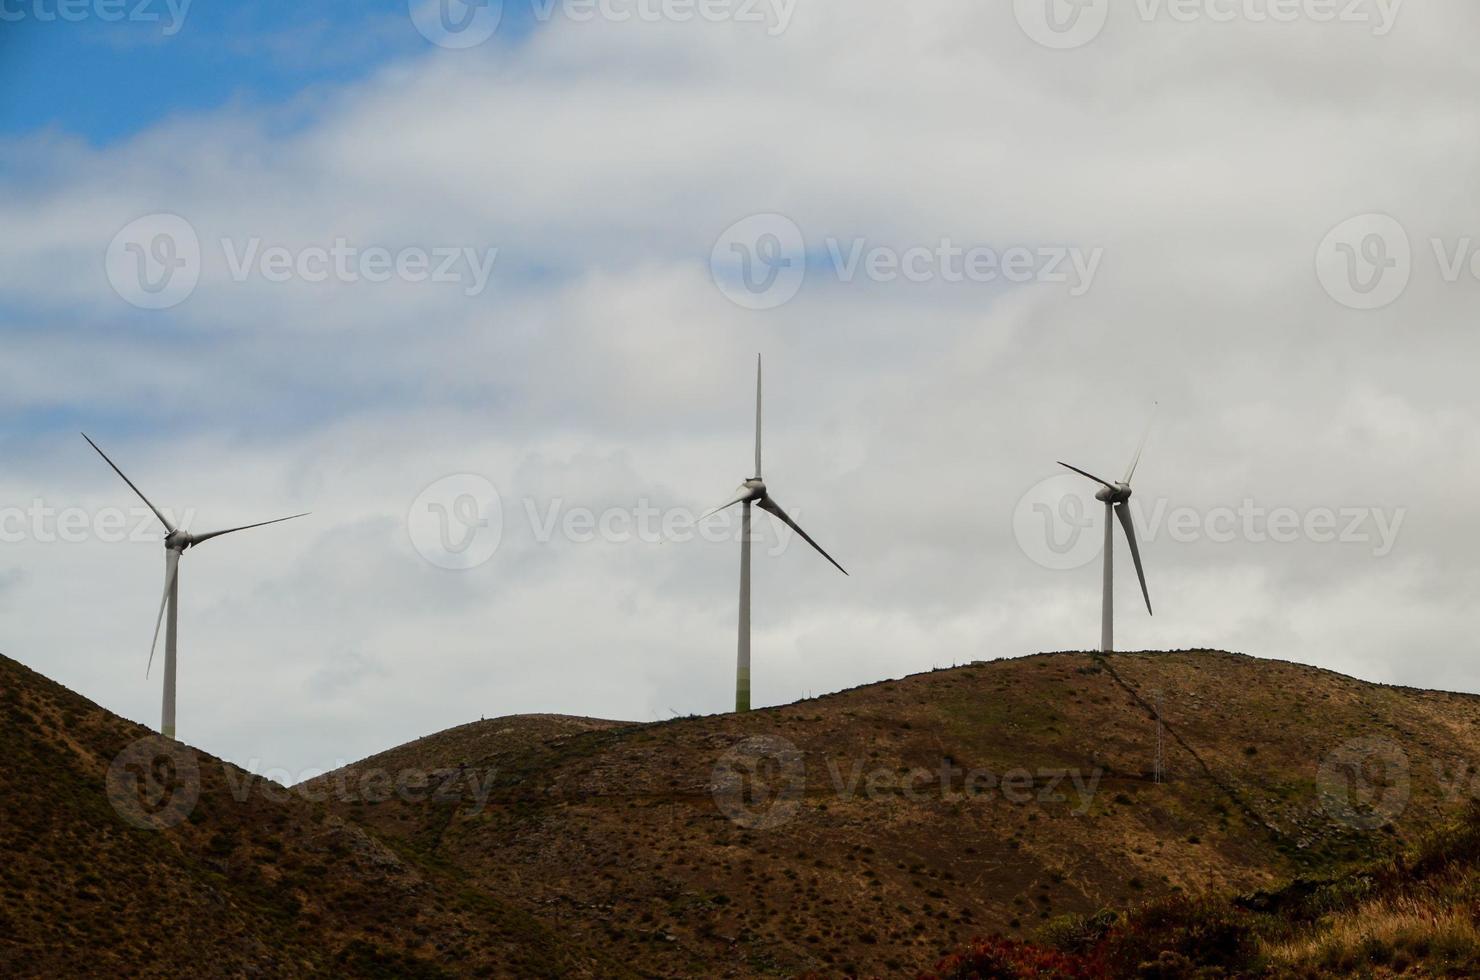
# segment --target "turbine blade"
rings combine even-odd
[[[1153,615],[1137,541],[1133,523],[1127,504],[1121,503],[1115,506],[1115,510],[1126,535],[1144,599],[1149,614]]]
[[[157,643],[160,629],[164,615],[178,571],[180,552],[173,549],[166,549],[166,575],[163,595],[156,621],[156,627],[151,645],[148,663],[146,667],[146,679],[152,667],[152,659]]]
[[[1113,490],[1114,486],[1108,482],[1083,470],[1066,463],[1059,461],[1060,465],[1105,486]]]
[[[270,525],[307,516],[312,512],[306,512],[290,516],[233,528],[215,531],[193,536],[191,540],[192,546],[200,544],[210,539],[239,531]]]
[[[755,441],[755,478],[759,480],[762,476],[762,370],[761,355],[757,354],[756,410]]]
[[[1127,471],[1124,483],[1129,484],[1139,463],[1160,404],[1154,401],[1152,414],[1147,423],[1133,458]]]
[[[752,499],[753,492],[750,488],[742,486],[734,497],[725,503],[706,512],[696,519],[693,523],[697,524],[718,513],[736,504]]]
[[[789,526],[843,574],[848,575],[847,571],[813,539],[771,498],[767,498],[760,500],[758,505]]]
[[[81,433],[83,437],[108,464],[154,513],[170,534],[176,532],[176,527],[169,522],[155,505],[153,505],[121,470],[85,433]]]

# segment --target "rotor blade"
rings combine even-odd
[[[1159,403],[1153,403],[1153,411],[1146,425],[1132,461],[1127,471],[1124,483],[1129,484],[1138,465],[1155,419]]]
[[[757,354],[756,412],[755,443],[755,478],[760,479],[762,475],[762,372],[761,355]]]
[[[154,506],[117,466],[85,433],[81,433],[83,437],[99,454],[108,464],[140,498],[152,511],[170,533],[174,533],[177,529],[165,517],[158,508]]]
[[[151,645],[148,664],[146,668],[146,679],[152,667],[152,658],[157,644],[160,628],[164,615],[178,571],[180,552],[173,549],[166,549],[166,577],[163,595],[156,623],[156,627]]]
[[[1115,489],[1113,485],[1106,481],[1083,470],[1066,463],[1059,461],[1059,465],[1063,466],[1077,473],[1103,485],[1108,488]]]
[[[693,522],[697,524],[718,513],[736,504],[752,499],[753,491],[747,487],[741,487],[737,493],[737,495],[725,503],[706,512]]]
[[[1115,506],[1116,513],[1125,532],[1143,595],[1149,614],[1153,615],[1137,541],[1133,523],[1128,507],[1124,502]]]
[[[850,574],[804,531],[772,498],[768,497],[759,502],[759,506],[789,526],[841,572],[846,575]]]
[[[257,523],[244,526],[210,532],[192,537],[191,541],[192,545],[198,545],[212,538],[239,531],[270,525],[308,516],[311,511],[286,517]]]

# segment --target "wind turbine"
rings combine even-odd
[[[1124,530],[1148,612],[1153,615],[1134,526],[1127,504],[1132,494],[1131,481],[1140,459],[1150,432],[1149,422],[1123,480],[1117,483],[1111,483],[1082,469],[1060,461],[1059,464],[1102,485],[1095,498],[1106,504],[1103,559],[1102,627],[1101,648],[1105,653],[1113,651],[1113,530],[1112,511]]]
[[[762,415],[762,379],[761,358],[757,355],[755,448],[755,475],[743,482],[732,499],[700,516],[701,521],[738,503],[743,505],[742,520],[736,694],[736,712],[750,711],[750,640],[752,505],[760,507],[790,527],[843,574],[847,575],[846,570],[811,538],[771,497],[762,477],[761,427]]]
[[[168,738],[175,739],[176,693],[176,657],[179,560],[185,551],[210,539],[234,532],[277,523],[308,515],[299,514],[263,522],[196,535],[174,525],[164,515],[86,434],[82,436],[151,510],[168,532],[165,542],[165,584],[146,670],[147,678],[158,639],[161,621],[167,608],[168,612],[163,690],[161,733]]]

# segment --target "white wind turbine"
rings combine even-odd
[[[178,562],[185,551],[210,539],[234,532],[277,523],[308,515],[299,514],[263,522],[196,535],[175,526],[164,515],[84,432],[83,437],[151,510],[168,532],[164,542],[166,563],[164,590],[146,669],[147,677],[159,636],[160,624],[167,608],[169,612],[166,629],[165,673],[163,688],[161,733],[168,738],[175,739],[176,693],[176,656],[178,589]]]
[[[1103,559],[1102,627],[1101,649],[1106,652],[1113,651],[1113,530],[1112,511],[1124,530],[1148,612],[1153,615],[1132,518],[1128,508],[1128,501],[1132,495],[1131,481],[1140,459],[1150,432],[1149,422],[1123,480],[1113,484],[1086,471],[1060,461],[1059,464],[1102,485],[1095,498],[1106,504]]]
[[[736,693],[736,712],[750,711],[750,638],[752,505],[758,506],[789,526],[840,571],[847,575],[846,570],[811,538],[770,496],[762,477],[761,441],[762,400],[761,358],[757,355],[755,451],[755,475],[740,486],[732,499],[702,515],[700,521],[738,503],[743,505],[742,522]]]

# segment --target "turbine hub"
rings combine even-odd
[[[167,549],[182,552],[192,545],[194,540],[192,535],[183,530],[177,530],[168,535],[164,543]]]
[[[1131,487],[1125,483],[1117,483],[1113,488],[1107,487],[1103,488],[1096,493],[1096,499],[1106,503],[1115,504],[1123,503],[1129,500],[1132,495]]]
[[[757,501],[765,499],[767,495],[767,490],[766,485],[762,479],[757,477],[749,479],[744,482],[743,487],[750,492],[750,500]]]

